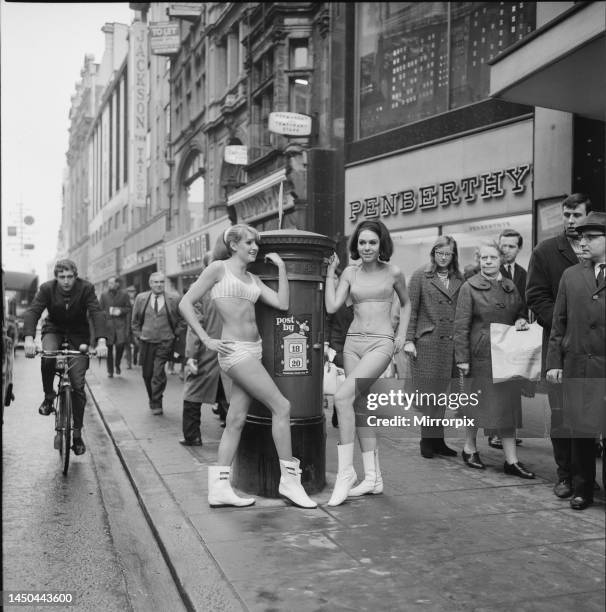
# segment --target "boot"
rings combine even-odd
[[[381,475],[377,448],[372,451],[362,452],[362,458],[364,467],[365,477],[363,481],[357,486],[351,489],[348,495],[350,497],[356,497],[368,494],[381,494],[383,491],[383,480]]]
[[[291,501],[295,505],[304,508],[317,508],[317,503],[310,499],[301,484],[301,477],[300,460],[293,458],[290,460],[279,459],[281,474],[279,486],[279,493]]]
[[[208,502],[211,507],[234,506],[242,507],[252,505],[256,502],[254,498],[241,498],[234,492],[231,486],[230,480],[231,466],[208,466]]]
[[[350,490],[357,480],[357,476],[353,466],[353,455],[354,446],[353,442],[348,444],[338,444],[338,471],[334,489],[327,506],[337,506],[343,503],[347,497]]]

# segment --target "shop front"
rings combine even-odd
[[[159,244],[128,255],[123,258],[122,263],[121,276],[123,288],[133,285],[138,292],[146,291],[149,287],[149,276],[154,272],[159,271],[163,271],[164,265],[164,246]]]
[[[164,246],[165,256],[165,273],[175,291],[183,295],[198,277],[204,268],[203,259],[205,254],[214,247],[217,240],[230,225],[229,219],[225,216],[203,227],[171,241],[166,242]]]
[[[497,239],[502,230],[509,228],[519,231],[525,243],[517,261],[526,268],[529,260],[532,241],[533,171],[533,119],[525,119],[495,128],[373,160],[349,165],[345,172],[345,235],[351,235],[357,223],[365,219],[380,219],[390,230],[395,249],[392,261],[402,269],[408,280],[414,270],[428,262],[432,245],[439,235],[452,235],[458,243],[460,269],[474,262],[474,251],[482,239]]]

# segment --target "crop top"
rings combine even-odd
[[[358,266],[352,266],[353,270],[353,278],[350,284],[350,295],[354,305],[363,302],[392,302],[394,291],[392,275],[387,272],[376,282],[367,285],[359,282],[358,275],[359,270]]]
[[[210,294],[211,299],[226,298],[236,298],[245,299],[255,303],[259,298],[261,291],[254,278],[250,272],[246,272],[251,281],[250,283],[246,283],[239,279],[229,270],[228,266],[224,264],[224,275],[212,288]]]

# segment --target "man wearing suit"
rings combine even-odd
[[[523,245],[523,239],[520,233],[514,229],[504,229],[499,236],[498,242],[503,258],[503,262],[500,269],[501,274],[505,277],[511,279],[514,283],[523,301],[525,302],[525,295],[527,274],[525,269],[515,262],[517,256]]]
[[[178,295],[165,293],[165,278],[161,272],[153,272],[149,278],[150,291],[143,292],[137,295],[133,306],[132,321],[132,330],[134,337],[140,342],[140,363],[142,367],[142,373],[149,399],[149,406],[154,416],[163,414],[162,404],[163,394],[167,381],[165,370],[165,364],[172,356],[174,340],[185,329],[186,323],[182,318],[178,306],[180,299]]]
[[[581,236],[580,243],[585,261],[566,269],[562,275],[555,305],[546,363],[548,383],[561,383],[563,390],[562,412],[565,424],[570,427],[572,433],[571,458],[571,469],[573,497],[570,503],[572,509],[583,510],[593,502],[595,471],[595,451],[594,442],[596,434],[606,430],[604,408],[606,392],[606,212],[591,212],[577,228]],[[606,476],[603,465],[602,481],[606,481]]]
[[[562,217],[564,228],[563,233],[543,241],[534,248],[529,263],[526,292],[526,303],[543,329],[542,364],[542,372],[545,372],[545,363],[553,316],[554,307],[560,280],[564,271],[582,261],[582,251],[576,227],[584,222],[587,215],[591,210],[591,202],[586,194],[574,193],[562,201]],[[565,498],[572,496],[571,448],[572,441],[568,430],[562,426],[562,386],[548,385],[548,396],[551,412],[551,437],[554,456],[557,467],[557,482],[553,489],[556,497]]]

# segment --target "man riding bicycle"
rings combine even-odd
[[[96,351],[98,358],[107,356],[105,315],[100,306],[93,285],[88,281],[78,278],[76,264],[67,258],[56,262],[54,269],[55,280],[47,281],[41,285],[31,305],[24,315],[24,349],[26,357],[33,358],[36,354],[35,336],[37,323],[45,309],[49,312],[42,329],[42,349],[50,351],[59,349],[64,339],[68,341],[71,349],[77,350],[81,344],[89,344],[91,340],[90,320],[97,344]],[[73,394],[73,450],[76,455],[82,455],[86,450],[81,434],[86,397],[84,387],[88,356],[73,356],[69,373]],[[53,403],[55,396],[53,387],[54,375],[54,359],[42,359],[41,365],[44,400],[38,410],[41,415],[49,416],[54,411]]]

